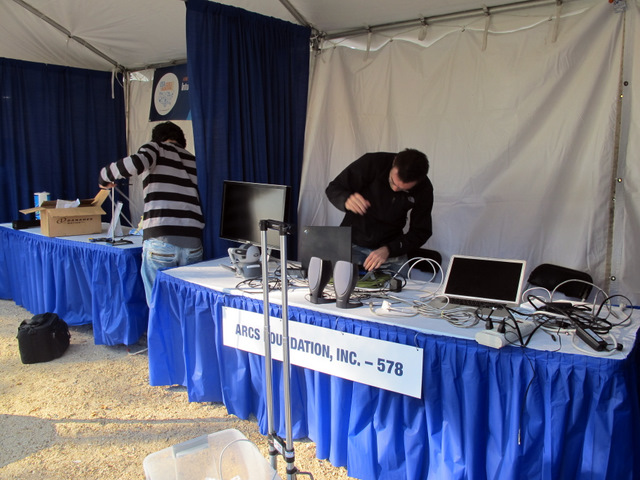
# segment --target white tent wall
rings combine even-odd
[[[545,261],[589,272],[597,285],[608,285],[607,252],[611,182],[613,174],[624,15],[607,2],[589,0],[566,3],[558,20],[555,5],[515,14],[493,14],[484,50],[486,18],[428,27],[426,40],[419,46],[417,29],[410,33],[413,42],[370,37],[370,52],[340,46],[323,50],[316,60],[311,86],[299,218],[300,225],[338,225],[343,215],[327,201],[323,189],[351,161],[368,151],[396,151],[409,147],[423,150],[431,160],[430,176],[435,187],[434,234],[425,246],[442,252],[445,264],[453,253],[527,259],[530,269]],[[615,264],[612,269],[620,272],[614,288],[638,300],[639,274]],[[629,208],[627,224],[637,232],[638,211]],[[630,249],[620,256],[629,265],[636,257]]]

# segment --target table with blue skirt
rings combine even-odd
[[[422,395],[416,398],[293,365],[290,370],[293,438],[310,438],[317,446],[317,457],[347,468],[349,475],[361,479],[557,479],[561,478],[622,479],[640,478],[640,461],[636,451],[640,441],[639,367],[636,337],[639,319],[615,333],[622,349],[602,358],[576,349],[570,339],[541,333],[533,338],[529,348],[511,346],[495,349],[476,343],[473,335],[484,326],[465,329],[422,316],[391,318],[376,317],[367,306],[346,310],[331,305],[317,305],[307,302],[308,289],[294,289],[288,293],[289,320],[423,349]],[[264,380],[264,357],[223,345],[223,308],[263,313],[262,295],[234,288],[241,280],[212,261],[160,272],[153,290],[148,334],[150,385],[184,385],[192,402],[223,402],[229,413],[244,419],[256,417],[261,433],[268,433]],[[282,362],[274,362],[275,425],[279,435],[285,436]],[[281,317],[282,308],[273,292],[269,307],[271,317]]]
[[[33,314],[49,312],[55,313],[70,326],[92,323],[95,343],[104,345],[135,344],[147,330],[148,312],[140,270],[142,257],[141,236],[127,237],[133,244],[116,246],[103,242],[90,242],[90,238],[105,237],[108,224],[103,224],[103,233],[54,238],[41,235],[39,227],[15,231],[10,224],[1,224],[0,229],[0,298],[12,300]]]

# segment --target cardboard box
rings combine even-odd
[[[92,199],[81,200],[79,206],[71,208],[56,208],[56,201],[45,201],[38,207],[20,210],[21,213],[26,214],[40,212],[41,218],[41,233],[47,236],[52,237],[102,233],[102,222],[101,217],[106,212],[100,207],[109,194],[109,190],[101,189],[99,193]]]

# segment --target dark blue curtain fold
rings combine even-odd
[[[17,211],[33,205],[33,192],[49,191],[52,199],[92,198],[98,192],[97,179],[100,168],[105,164],[127,154],[123,88],[115,81],[112,95],[112,73],[48,65],[0,58],[0,176],[3,186],[0,190],[0,223],[26,217]]]
[[[309,49],[310,29],[236,8],[203,0],[190,0],[187,4],[187,44],[191,107],[200,190],[207,222],[204,241],[206,258],[225,256],[230,243],[219,239],[220,213],[223,181],[227,179],[292,186],[291,223],[296,224],[299,188],[302,166],[309,74]],[[289,241],[290,248],[295,252],[295,242]]]
[[[142,258],[140,247],[118,248],[109,245],[50,238],[20,230],[0,227],[0,299],[10,299],[32,313],[47,312],[57,313],[68,325],[93,324],[95,345],[135,344],[146,331],[149,311],[145,299],[143,282],[139,274]]]

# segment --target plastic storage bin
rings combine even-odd
[[[281,478],[262,455],[256,446],[251,442],[240,432],[234,429],[229,429],[211,434],[202,436],[164,449],[149,455],[143,461],[144,472],[147,480],[269,480]]]

